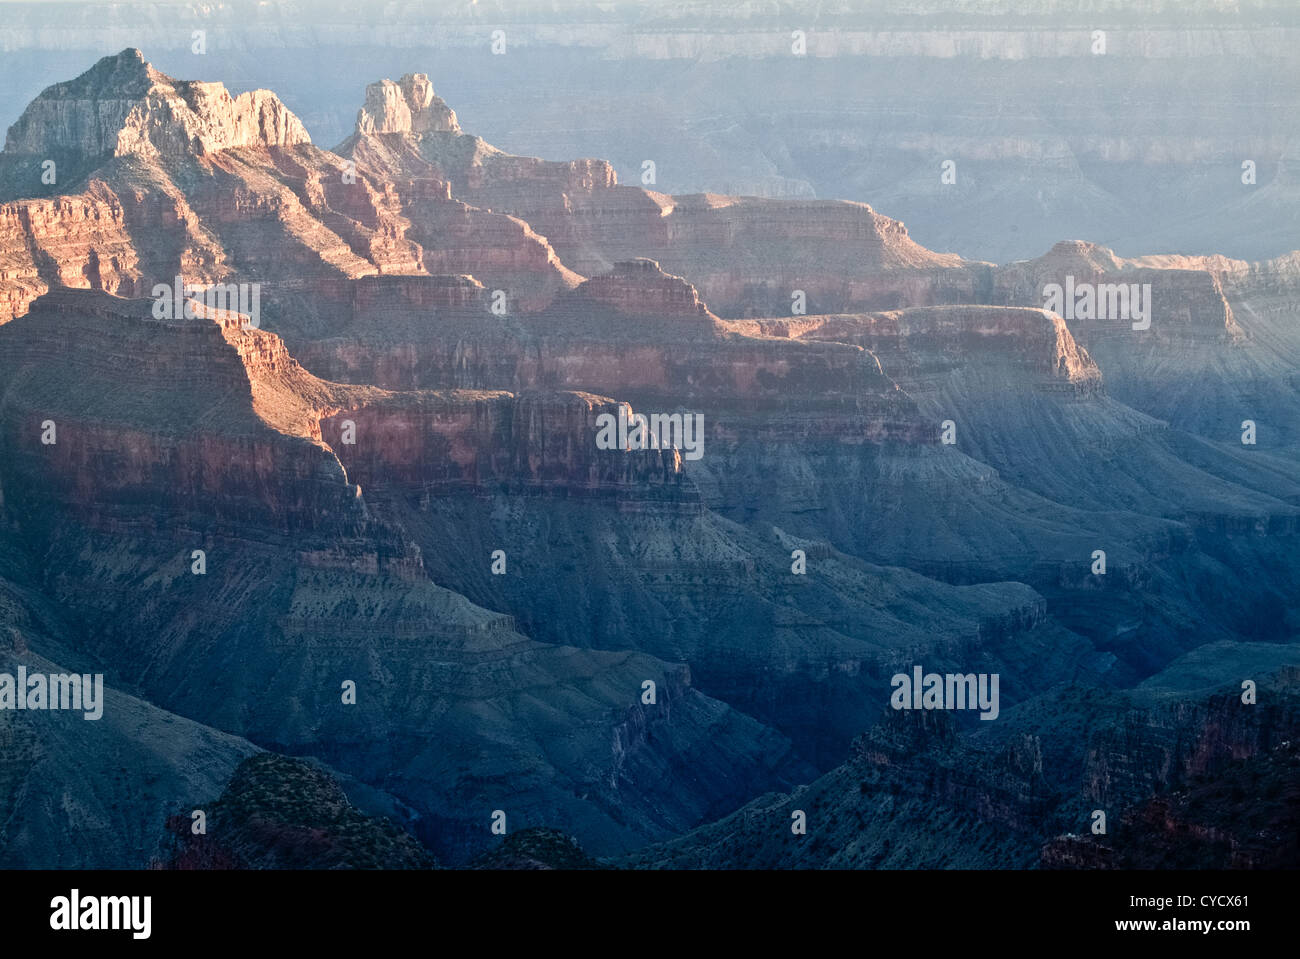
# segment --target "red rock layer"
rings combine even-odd
[[[303,338],[295,348],[308,367],[334,379],[377,384],[388,389],[580,390],[628,399],[658,411],[708,411],[711,422],[726,412],[734,428],[741,422],[781,432],[839,435],[846,441],[869,442],[895,438],[928,443],[931,431],[917,422],[914,406],[867,351],[850,343],[792,341],[779,337],[739,335],[711,314],[691,285],[645,260],[622,264],[608,276],[593,278],[543,311],[519,319],[492,316],[483,297],[468,281],[429,289],[430,280],[410,285],[405,278],[371,278],[357,283],[360,306],[329,338]],[[371,287],[402,285],[372,299]]]
[[[41,297],[30,314],[0,330],[0,374],[15,387],[0,409],[0,428],[14,468],[40,475],[39,488],[83,513],[87,522],[109,522],[114,514],[134,507],[200,513],[233,523],[297,530],[360,520],[358,483],[428,491],[444,487],[517,488],[600,494],[629,493],[692,500],[677,450],[600,450],[596,441],[599,414],[617,412],[616,400],[582,393],[460,391],[395,393],[322,381],[301,368],[276,334],[250,327],[244,315],[194,306],[191,319],[156,320],[149,300],[122,300],[91,292],[60,291]],[[46,421],[55,423],[56,443],[40,442]],[[124,368],[134,371],[128,386],[120,380]]]
[[[0,205],[0,325],[25,312],[35,298],[53,287],[97,289],[128,296],[144,293],[138,255],[128,232],[126,211],[117,196],[101,184],[95,184],[81,195],[22,201]]]
[[[599,449],[596,441],[601,414],[617,415],[618,403],[610,398],[571,392],[528,393],[423,391],[397,395],[322,420],[323,434],[337,452],[351,479],[365,489],[378,485],[428,493],[463,488],[561,489],[567,494],[625,494],[634,489],[639,496],[653,495],[656,489],[674,498],[697,498],[684,480],[679,451]],[[356,443],[344,443],[345,428],[351,430]]]

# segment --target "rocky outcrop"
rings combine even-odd
[[[25,312],[35,298],[53,287],[96,289],[124,296],[142,296],[144,278],[128,227],[125,204],[103,183],[95,183],[82,195],[0,204],[0,325]]]
[[[1218,776],[1201,776],[1175,795],[1156,797],[1126,813],[1112,847],[1108,848],[1114,867],[1124,869],[1294,869],[1300,866],[1297,813],[1300,796],[1296,784],[1300,747],[1294,741],[1284,743],[1223,769]]]
[[[480,870],[584,870],[604,868],[600,863],[588,856],[574,838],[549,829],[533,828],[505,836],[497,848],[475,860],[468,868]]]
[[[208,318],[159,320],[152,318],[153,300],[116,300],[103,294],[64,290],[45,295],[30,315],[1,328],[0,374],[11,387],[0,413],[0,428],[11,451],[7,468],[44,477],[28,489],[82,514],[86,522],[109,521],[115,508],[147,500],[159,485],[166,486],[170,506],[221,522],[253,527],[289,529],[341,528],[361,518],[355,493],[333,453],[310,437],[310,421],[300,406],[281,402],[287,389],[283,379],[306,378],[269,333],[240,330],[241,320],[230,317],[226,327]],[[121,370],[133,369],[133,388],[122,388]]]
[[[462,311],[483,314],[490,311],[490,300],[483,284],[471,275],[403,276],[387,275],[362,278],[344,287],[353,317],[371,316],[385,312],[421,312],[434,315],[447,311]]]
[[[434,92],[426,74],[407,74],[396,83],[387,79],[368,85],[365,104],[358,113],[355,133],[334,151],[389,176],[435,176],[451,183],[458,197],[475,203],[526,217],[517,204],[563,205],[566,193],[613,188],[618,180],[611,165],[602,160],[550,161],[504,153],[479,138],[461,131],[454,112]],[[515,201],[511,204],[482,202],[508,196]]]
[[[53,155],[65,152],[93,156],[208,154],[226,149],[246,147],[287,147],[311,142],[301,122],[270,91],[254,90],[232,97],[223,84],[173,80],[147,63],[139,50],[129,49],[105,58],[76,80],[54,85],[41,93],[7,132],[5,154]]]
[[[460,133],[460,128],[455,114],[440,97],[435,96],[432,84],[425,73],[404,74],[398,82],[385,79],[367,86],[365,105],[357,112],[357,132],[367,135],[386,134]]]
[[[1083,780],[1084,798],[1103,806],[1121,806],[1153,794],[1180,789],[1197,776],[1217,777],[1232,764],[1261,755],[1294,738],[1300,729],[1300,699],[1296,694],[1300,681],[1300,668],[1292,667],[1270,678],[1268,702],[1244,705],[1241,693],[1228,692],[1196,705],[1164,705],[1128,715],[1119,726],[1094,736],[1088,750]]]
[[[1043,778],[1041,742],[1033,735],[1009,742],[1001,754],[981,757],[980,763],[961,762],[943,754],[959,747],[948,714],[940,712],[912,717],[896,712],[855,742],[852,755],[863,773],[891,771],[879,777],[888,781],[890,790],[908,794],[929,793],[947,807],[961,810],[993,826],[1021,833],[1034,832],[1049,814],[1058,799]]]
[[[411,834],[389,819],[365,815],[352,804],[336,780],[326,772],[307,762],[263,752],[246,759],[235,769],[221,795],[201,801],[205,832],[195,835],[190,811],[170,817],[166,824],[172,847],[154,863],[154,868],[174,870],[251,869],[436,869],[436,861]]]
[[[1126,714],[1091,738],[1085,757],[1081,805],[1105,810],[1110,820],[1104,835],[1057,837],[1044,845],[1040,859],[1045,868],[1195,869],[1294,868],[1300,859],[1295,828],[1296,768],[1300,761],[1296,739],[1300,724],[1296,692],[1300,671],[1292,665],[1260,682],[1261,702],[1246,704],[1235,690],[1196,703],[1159,703]]]

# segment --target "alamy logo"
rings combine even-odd
[[[922,666],[914,666],[912,675],[901,673],[892,676],[891,684],[894,688],[891,698],[891,705],[895,710],[912,709],[980,709],[980,720],[995,720],[999,714],[999,674],[948,674],[924,673]]]
[[[155,301],[152,312],[155,319],[196,319],[195,304],[200,304],[214,311],[235,312],[249,316],[247,327],[257,329],[260,324],[260,283],[234,283],[222,284],[186,283],[178,274],[173,284],[156,284],[151,291]]]
[[[99,720],[103,713],[103,674],[56,674],[28,673],[26,667],[19,665],[16,677],[9,673],[0,673],[0,710],[66,710],[83,711],[85,720]]]
[[[704,433],[703,414],[655,413],[649,415],[634,413],[628,404],[619,404],[619,414],[603,413],[597,417],[598,432],[596,439],[597,448],[603,450],[666,449],[682,449],[685,460],[699,460],[703,454]]]
[[[1067,321],[1077,319],[1109,319],[1132,320],[1132,330],[1148,330],[1151,322],[1151,284],[1108,284],[1076,283],[1072,275],[1066,277],[1064,286],[1052,282],[1043,287],[1044,309],[1055,312]]]
[[[75,887],[68,896],[53,897],[50,904],[52,911],[50,922],[51,929],[58,931],[97,930],[130,930],[136,940],[148,939],[151,934],[151,896],[95,896],[82,897]]]

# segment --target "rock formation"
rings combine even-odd
[[[147,64],[139,50],[129,49],[104,59],[75,80],[53,86],[36,98],[7,133],[4,153],[46,156],[67,153],[96,156],[208,154],[232,148],[259,147],[290,147],[311,142],[301,122],[270,91],[255,90],[232,97],[222,84],[174,80]]]
[[[789,310],[795,289],[803,291],[811,310],[824,311],[970,301],[977,293],[983,268],[952,255],[935,254],[912,241],[905,227],[859,203],[783,201],[709,195],[676,197],[618,184],[612,167],[600,160],[557,162],[509,155],[464,132],[435,104],[429,110],[440,119],[430,121],[409,100],[432,95],[421,75],[371,85],[354,134],[334,150],[383,179],[422,175],[449,181],[455,194],[475,205],[521,217],[549,239],[564,262],[583,275],[604,274],[619,262],[641,257],[650,258],[699,287],[705,300],[725,315],[769,315]]]
[[[1127,827],[1156,836],[1204,821],[1161,792],[1199,789],[1230,760],[1258,761],[1269,782],[1288,760],[1259,724],[1209,696],[1235,675],[1290,674],[1300,497],[1295,461],[1297,261],[1122,256],[1095,245],[1062,242],[1042,258],[995,267],[922,248],[900,223],[860,203],[667,194],[619,184],[609,163],[512,157],[465,133],[423,73],[370,85],[353,135],[333,153],[317,148],[274,96],[168,79],[130,50],[42,93],[11,131],[0,169],[0,630],[17,635],[11,658],[103,667],[114,691],[114,743],[165,783],[72,833],[90,843],[78,865],[408,864],[589,865],[587,854],[638,866],[1025,866],[1114,860],[1077,842],[1085,805],[1115,804]],[[1001,676],[999,722],[888,710],[892,675],[916,666]],[[28,722],[0,726],[16,757],[0,773],[19,862],[69,823],[25,797],[37,773],[70,782],[68,768],[42,760]],[[1044,306],[1043,288],[1075,283],[1151,286],[1150,323]],[[627,409],[702,424],[696,448],[598,443],[604,418]],[[217,801],[236,836],[195,844],[163,828],[184,804]],[[318,836],[275,797],[297,783],[331,826]],[[27,190],[43,150],[60,155],[58,194]],[[256,287],[253,303],[196,303],[201,288]],[[500,808],[516,830],[553,829],[499,845],[486,826]],[[60,748],[100,750],[84,729],[59,727]],[[804,844],[788,832],[797,807],[815,824]],[[1240,443],[1238,422],[1260,423],[1257,449]]]
[[[427,74],[405,74],[396,84],[389,79],[367,86],[365,105],[358,111],[357,124],[358,132],[368,135],[395,133],[421,134],[430,132],[459,133],[460,129],[455,114],[440,97],[436,96]]]

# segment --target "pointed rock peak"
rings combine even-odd
[[[109,95],[136,97],[144,96],[157,81],[170,82],[170,78],[153,68],[138,48],[127,48],[115,55],[104,57],[88,70],[73,80],[57,84],[47,89],[41,96],[57,91],[64,96],[81,96],[102,98]]]
[[[102,59],[76,79],[48,87],[31,102],[6,136],[5,153],[46,155],[65,151],[90,156],[206,154],[230,148],[284,146],[311,142],[301,122],[270,91],[254,90],[233,97],[221,83],[176,80],[153,68],[138,49],[129,49]]]
[[[435,95],[432,84],[426,73],[404,74],[398,82],[386,79],[367,85],[365,104],[358,113],[357,130],[358,134],[420,134],[432,132],[461,133],[454,111],[439,97]]]

